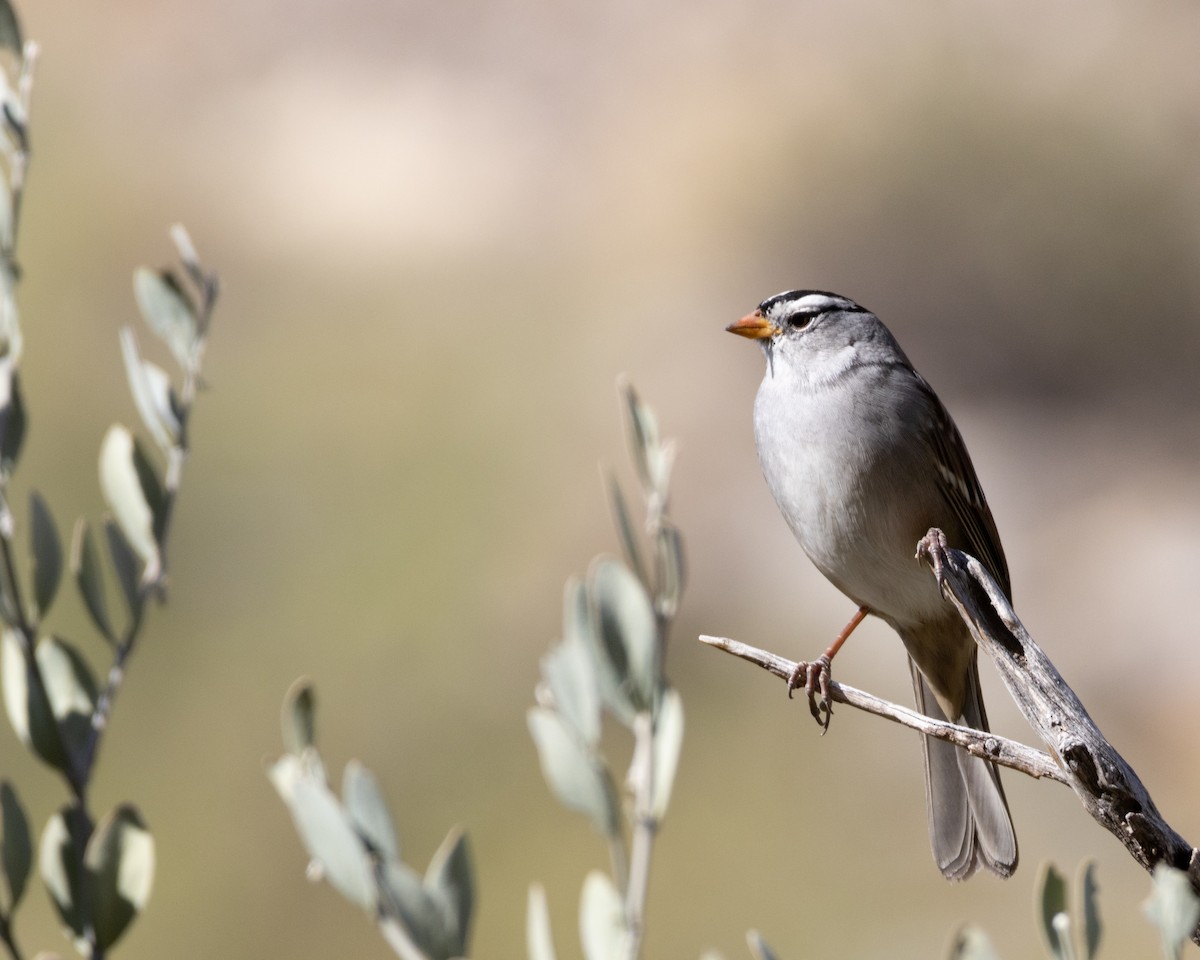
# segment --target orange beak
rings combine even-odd
[[[759,309],[726,327],[726,331],[751,339],[759,340],[771,338],[779,331],[779,327],[767,320]]]

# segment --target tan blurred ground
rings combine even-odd
[[[160,872],[150,909],[118,951],[125,958],[388,956],[370,925],[329,891],[304,882],[302,853],[261,764],[279,750],[277,704],[297,674],[316,679],[327,760],[363,759],[386,785],[410,859],[422,864],[453,822],[469,826],[481,883],[475,957],[521,957],[527,883],[547,883],[561,957],[576,956],[578,888],[606,854],[583,820],[559,809],[543,787],[524,723],[540,656],[557,634],[562,580],[613,545],[595,463],[624,461],[612,382],[627,371],[679,443],[675,512],[688,537],[691,589],[669,659],[689,716],[680,780],[654,865],[648,955],[695,958],[707,946],[744,958],[743,930],[756,925],[784,957],[936,957],[960,920],[981,923],[1008,958],[1038,955],[1030,903],[1037,862],[1098,858],[1110,957],[1152,955],[1155,937],[1138,912],[1148,880],[1060,787],[1006,778],[1024,862],[1013,881],[945,885],[927,853],[917,745],[909,734],[842,710],[824,740],[775,683],[692,642],[698,632],[724,633],[800,656],[819,650],[850,611],[793,544],[759,477],[749,426],[761,358],[721,329],[767,294],[796,285],[838,290],[880,312],[957,415],[1007,544],[1019,611],[1181,833],[1200,837],[1194,598],[1200,561],[1200,321],[1199,9],[1194,3],[736,2],[497,3],[261,2],[79,4],[46,0],[23,5],[26,33],[43,43],[33,114],[34,157],[22,235],[25,392],[32,426],[17,487],[38,486],[66,531],[77,513],[99,514],[94,457],[108,421],[130,420],[115,331],[133,317],[130,269],[167,260],[166,226],[180,219],[225,281],[174,539],[172,603],[154,615],[106,741],[95,803],[139,802],[157,838]],[[908,679],[896,638],[875,625],[838,659],[841,679],[908,702]],[[3,729],[0,762],[41,824],[63,795]],[[66,950],[36,889],[17,925],[27,947]],[[1029,732],[990,673],[985,679],[994,727],[1021,738]],[[81,639],[80,605],[64,594],[53,628]]]

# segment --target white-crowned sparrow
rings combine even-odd
[[[988,730],[978,677],[976,645],[953,607],[944,600],[932,575],[914,558],[916,543],[932,527],[942,528],[950,544],[978,558],[1009,594],[1009,576],[997,529],[958,429],[928,383],[917,373],[890,332],[875,315],[845,297],[821,291],[797,290],[774,295],[727,330],[760,342],[768,365],[753,408],[756,445],[766,481],[790,528],[815,566],[860,608],[824,657],[806,668],[807,688],[815,716],[814,684],[827,683],[829,659],[865,614],[877,615],[897,631],[908,652],[918,709],[930,716]],[[931,843],[937,866],[949,880],[965,879],[982,866],[1004,878],[1012,874],[1018,861],[1017,842],[995,766],[941,740],[922,737]],[[820,707],[828,726],[828,700]]]

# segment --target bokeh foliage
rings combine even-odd
[[[61,778],[69,799],[47,819],[35,848],[29,817],[11,781],[0,782],[3,830],[0,850],[6,896],[0,904],[0,939],[14,960],[22,958],[14,921],[35,862],[67,937],[82,956],[97,960],[119,941],[149,899],[155,871],[155,843],[137,805],[123,801],[97,819],[90,794],[103,738],[131,656],[141,636],[148,603],[165,596],[167,535],[188,448],[186,426],[198,385],[207,330],[217,293],[216,278],[202,267],[185,230],[172,231],[182,268],[135,274],[135,295],[147,327],[167,344],[180,366],[175,378],[140,355],[132,328],[121,329],[126,375],[144,426],[154,440],[154,453],[148,452],[130,429],[117,423],[104,436],[99,455],[99,485],[111,513],[102,520],[108,564],[124,601],[123,617],[111,617],[102,556],[85,518],[76,523],[68,558],[50,505],[37,491],[31,492],[27,526],[20,523],[10,507],[10,486],[27,433],[28,416],[19,371],[24,346],[15,291],[21,274],[15,249],[29,155],[29,110],[37,46],[22,40],[18,20],[7,0],[0,0],[0,45],[16,60],[15,76],[0,69],[0,151],[4,173],[0,191],[0,473],[0,674],[5,712],[19,742]],[[110,664],[102,681],[80,646],[50,628],[48,618],[68,568],[95,630],[106,641]]]

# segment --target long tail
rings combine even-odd
[[[929,829],[934,858],[943,875],[950,880],[966,880],[981,866],[1003,878],[1011,876],[1018,863],[1017,842],[998,772],[992,763],[974,756],[945,741],[922,736]],[[979,683],[976,659],[973,655],[962,716],[953,721],[983,731],[989,730]],[[935,719],[947,720],[927,682],[911,659],[910,664],[918,710]]]

